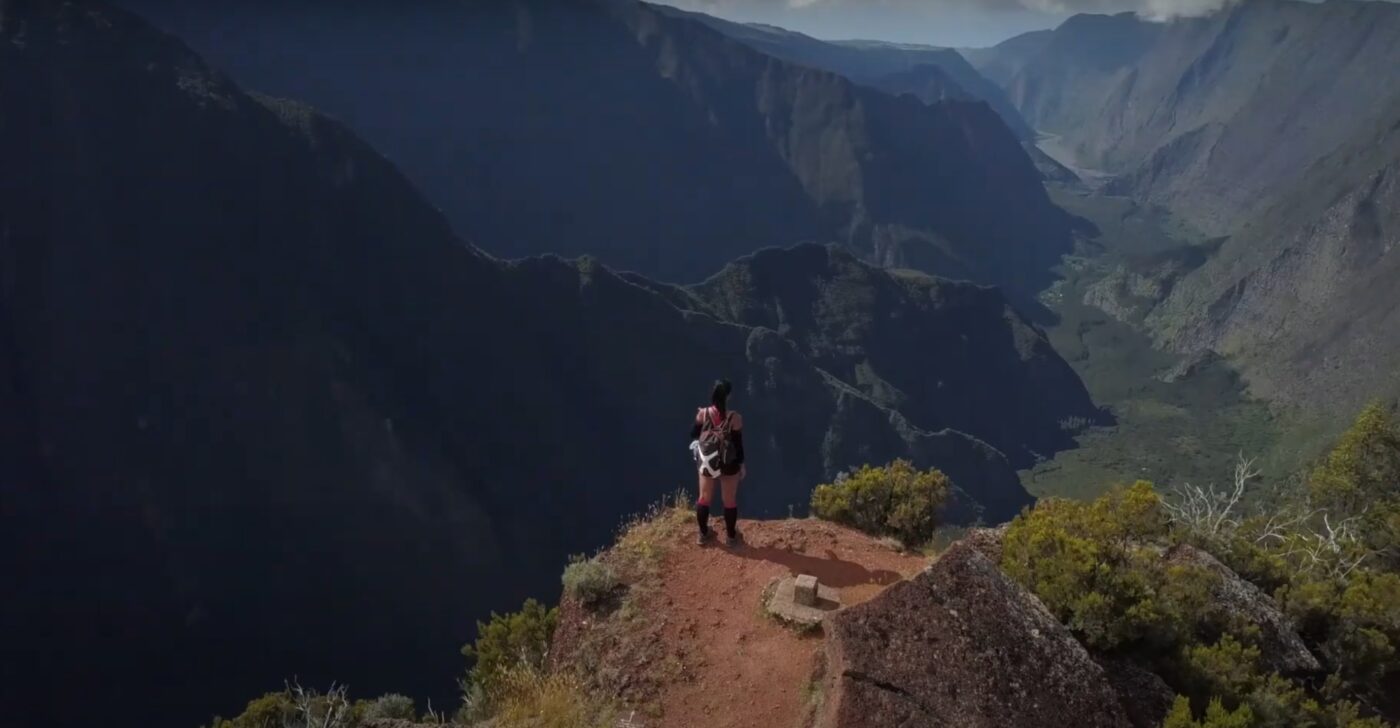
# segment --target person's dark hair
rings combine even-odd
[[[727,412],[727,400],[732,390],[732,384],[727,380],[720,379],[716,381],[713,386],[711,394],[711,403],[721,412]]]

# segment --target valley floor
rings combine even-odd
[[[1237,456],[1258,457],[1267,481],[1281,482],[1298,469],[1312,452],[1306,428],[1293,417],[1249,396],[1244,384],[1226,363],[1209,360],[1188,365],[1179,357],[1155,348],[1149,336],[1133,322],[1134,310],[1120,310],[1117,317],[1090,303],[1096,284],[1154,258],[1186,255],[1210,245],[1164,216],[1144,209],[1129,200],[1052,188],[1055,203],[1096,225],[1099,233],[1081,238],[1075,255],[1067,257],[1060,271],[1062,279],[1041,298],[1054,314],[1054,322],[1045,327],[1052,344],[1080,375],[1096,402],[1113,413],[1117,425],[1090,431],[1079,437],[1080,447],[1060,453],[1021,474],[1027,488],[1035,495],[1091,498],[1113,484],[1145,479],[1166,487],[1186,481],[1195,484],[1219,483],[1227,479]]]

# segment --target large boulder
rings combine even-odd
[[[972,545],[959,541],[918,577],[895,585],[876,598],[828,619],[827,698],[817,726],[824,728],[946,727],[973,728],[1064,728],[1125,728],[1131,724],[1102,668],[1036,598],[1002,574],[993,561]]]
[[[1215,604],[1240,622],[1258,626],[1261,658],[1265,669],[1287,675],[1295,675],[1319,672],[1322,668],[1318,660],[1309,650],[1275,600],[1205,551],[1183,543],[1168,550],[1165,557],[1169,563],[1190,566],[1202,567],[1219,576],[1212,594]]]
[[[1004,539],[1009,527],[1009,522],[993,528],[979,527],[969,528],[962,541],[976,550],[980,552],[995,564],[999,564],[1002,558]]]

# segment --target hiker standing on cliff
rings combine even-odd
[[[703,545],[714,537],[709,528],[710,506],[716,482],[720,484],[723,502],[726,531],[725,545],[736,546],[741,541],[737,527],[737,490],[740,482],[746,475],[742,434],[743,420],[739,413],[728,408],[728,398],[732,389],[730,382],[720,379],[713,386],[709,406],[700,408],[696,414],[691,433],[691,450],[698,468],[699,496],[696,506],[696,513],[699,529],[698,544]]]

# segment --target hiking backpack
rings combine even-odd
[[[732,424],[732,414],[727,412],[719,422],[714,421],[718,412],[713,408],[705,408],[701,411],[704,421],[698,442],[700,472],[709,477],[715,477],[734,465],[736,454],[731,438]]]

